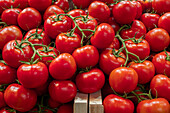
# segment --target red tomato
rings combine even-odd
[[[92,67],[96,65],[97,64],[99,59],[99,55],[98,51],[94,46],[90,45],[87,45],[80,48],[78,48],[72,53],[74,54],[72,54],[75,60],[78,67],[79,68],[85,68],[89,67],[93,66]]]
[[[92,0],[72,0],[75,6],[77,6],[77,7],[82,9],[86,8],[90,5],[91,1]]]
[[[148,42],[152,51],[154,52],[158,52],[163,50],[169,46],[170,39],[169,35],[167,31],[161,28],[157,28],[153,29],[147,33],[145,38]]]
[[[110,17],[108,21],[108,24],[111,25],[115,32],[116,33],[120,28],[120,26],[115,22],[114,17]]]
[[[12,111],[8,110],[10,108],[7,107],[3,107],[5,108],[0,109],[0,113],[16,113],[14,112],[10,112]]]
[[[134,106],[133,102],[127,99],[125,99],[116,95],[112,94],[109,95],[105,98],[103,102],[104,108],[104,112],[107,113],[133,113],[134,111]]]
[[[159,74],[159,75],[154,76],[154,77],[151,82],[150,84],[150,88],[152,92],[152,93],[155,97],[157,92],[157,96],[160,97],[167,99],[169,102],[170,100],[170,95],[169,97],[170,91],[170,80],[167,76]]]
[[[88,72],[81,73],[76,76],[76,83],[77,87],[81,92],[86,93],[92,93],[96,92],[101,89],[104,85],[105,81],[105,78],[104,73],[99,69],[95,68],[93,69],[92,69]]]
[[[61,106],[60,106],[57,112],[58,113],[73,113],[73,106],[70,104],[65,104]]]
[[[107,47],[113,42],[115,35],[114,29],[108,24],[107,23],[104,23],[100,24],[97,28],[95,33],[93,37],[91,37],[91,41],[90,39],[92,45],[96,47],[97,48],[102,49]]]
[[[76,63],[72,55],[71,55],[67,53],[62,53],[64,54],[61,54],[52,61],[49,67],[49,71],[51,75],[54,79],[65,80],[65,79],[69,79],[73,76],[76,71]]]
[[[69,81],[57,81],[55,80],[51,82],[49,86],[49,93],[51,98],[56,101],[60,103],[67,103],[73,100],[75,97],[77,93],[77,89],[75,84],[73,82]]]
[[[22,34],[21,30],[16,26],[8,26],[0,30],[0,49],[2,50],[6,43],[10,42],[9,41],[17,39],[17,40],[21,40],[23,35]]]
[[[26,8],[23,10],[22,11],[18,16],[18,23],[21,28],[26,31],[30,30],[31,29],[35,28],[41,24],[42,18],[41,20],[41,15],[36,9],[29,7],[27,8]]]
[[[153,76],[154,78],[155,72],[155,68],[153,63],[149,61],[145,60],[144,62],[140,63],[131,62],[130,65],[131,69],[132,68],[137,72],[138,76],[138,83],[141,84],[145,84],[152,80]]]
[[[22,9],[26,8],[27,6],[28,8],[29,3],[28,5],[28,0],[13,0],[14,4],[14,7],[18,7]]]
[[[137,113],[148,113],[149,110],[149,113],[169,113],[170,111],[169,107],[169,103],[166,99],[162,98],[158,98],[156,99],[148,100],[144,100],[139,103],[137,107]]]
[[[114,6],[113,10],[112,12],[116,22],[118,22],[120,24],[129,24],[134,20],[135,20],[137,12],[137,9],[135,5],[130,1],[122,1],[120,2]]]
[[[170,7],[169,9],[170,5],[170,0],[153,0],[152,2],[152,6],[154,10],[155,11],[159,14],[166,13],[166,12],[170,12]]]
[[[9,25],[17,25],[18,23],[17,24],[17,19],[19,14],[22,10],[17,8],[13,9],[13,8],[9,9],[4,10],[1,16],[2,21]]]
[[[125,63],[125,59],[124,60],[125,57],[125,56],[122,52],[118,54],[122,57],[116,57],[113,53],[112,49],[108,49],[104,51],[100,54],[99,64],[100,68],[104,71],[102,72],[106,73],[108,76],[112,71],[113,70],[119,67]],[[116,52],[119,50],[115,50]],[[124,57],[124,58],[120,58],[123,57]]]
[[[139,19],[141,17],[142,13],[142,5],[137,1],[132,1],[131,3],[135,5],[137,9],[137,10],[136,18],[134,19]]]
[[[145,13],[141,16],[141,20],[148,30],[150,30],[156,27],[157,25],[158,27],[158,21],[160,17],[158,14],[146,13]]]
[[[15,81],[17,73],[16,74],[16,69],[13,68],[9,66],[4,64],[5,63],[0,63],[0,84],[9,84]]]
[[[51,98],[49,98],[48,103],[49,107],[52,108],[56,108],[60,106],[62,104],[56,101]]]
[[[42,96],[46,94],[47,94],[48,90],[49,82],[49,78],[46,83],[41,85],[38,87],[34,88],[35,93],[36,91],[37,96]]]
[[[0,0],[0,14],[3,14],[1,13],[5,10],[3,9],[7,9],[12,6],[10,5],[13,5],[13,0]]]
[[[169,78],[170,76],[170,60],[168,59],[167,58],[167,54],[166,56],[165,52],[162,52],[157,54],[153,57],[152,61],[155,67],[157,75],[158,74],[166,74]],[[169,56],[170,56],[170,52],[167,52]]]
[[[110,17],[110,10],[108,6],[104,3],[99,1],[95,1],[93,2],[92,2],[88,8],[89,15],[90,15],[100,22],[107,22],[109,17]]]
[[[147,12],[151,12],[152,10],[152,1],[154,0],[145,0],[144,4],[145,8],[146,13]]]
[[[105,49],[114,49],[112,48],[116,49],[119,49],[120,47],[120,43],[118,39],[116,38],[114,38],[114,39],[111,44],[112,45],[108,45],[110,46]]]
[[[70,11],[66,14],[68,14],[72,16],[72,17],[76,17],[81,15],[85,15],[85,11],[81,9],[74,9]]]
[[[54,39],[62,32],[66,32],[71,29],[71,21],[68,17],[64,16],[60,16],[58,20],[56,15],[51,15],[53,16],[48,17],[44,23],[44,27],[45,31],[49,37],[50,36],[53,40]]]
[[[55,44],[58,51],[59,49],[60,53],[70,53],[70,54],[77,48],[81,47],[81,38],[78,34],[74,33],[73,32],[72,36],[66,35],[67,33],[62,33],[60,34],[56,37]],[[71,32],[67,32],[69,33]]]
[[[4,98],[4,93],[0,91],[0,108],[7,106],[6,105]],[[0,112],[1,113],[1,110]]]
[[[52,0],[28,0],[29,6],[31,6],[31,7],[36,9],[41,12],[46,10],[52,3]]]
[[[22,51],[14,47],[15,46],[17,46],[16,41],[20,44],[22,42],[19,40],[13,40],[9,42],[4,46],[2,53],[3,60],[10,66],[16,68],[18,68],[22,63],[19,61],[26,61],[28,62],[32,56],[33,55],[33,51],[31,47],[30,46],[26,46],[25,45],[28,45],[26,44],[22,44],[22,47],[24,46],[25,46],[24,49],[23,47],[22,50]],[[23,51],[23,54],[22,52]]]
[[[158,27],[165,29],[169,34],[170,32],[170,27],[169,29],[170,23],[170,12],[169,12],[167,13],[166,13],[160,17],[159,21],[158,22]]]
[[[69,4],[68,0],[56,0],[58,1],[54,2],[54,5],[56,5],[62,9],[65,10],[69,10]]]
[[[4,98],[7,105],[12,108],[21,112],[25,112],[31,110],[35,105],[37,100],[37,96],[35,92],[32,90],[24,88],[22,85],[16,84],[10,84],[7,88],[4,93]],[[28,104],[25,104],[26,103]]]
[[[115,69],[110,73],[109,80],[110,85],[116,92],[121,93],[128,93],[132,91],[137,87],[138,79],[138,75],[136,71],[134,69],[125,67],[119,67]]]
[[[106,81],[105,84],[102,89],[102,98],[104,98],[110,94],[113,94],[114,93],[111,87],[110,86],[108,81]]]

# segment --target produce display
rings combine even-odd
[[[73,101],[77,93],[80,92],[87,94],[96,92],[100,90],[102,91],[103,104],[105,113],[170,113],[170,23],[170,0],[68,0],[0,0],[0,13],[1,17],[0,26],[0,113],[73,113]]]

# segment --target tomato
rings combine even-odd
[[[68,0],[56,0],[58,1],[54,2],[54,5],[56,5],[62,9],[65,10],[69,10],[69,4]]]
[[[92,45],[96,47],[97,48],[102,49],[108,47],[112,42],[114,40],[115,34],[114,30],[110,25],[106,23],[101,23],[103,24],[100,24],[97,28],[93,37],[91,37],[91,41],[90,39]]]
[[[155,11],[159,14],[166,13],[166,12],[170,12],[170,7],[169,9],[170,5],[170,0],[153,0],[152,2],[152,6],[154,10]]]
[[[37,100],[37,96],[35,92],[33,90],[24,88],[22,85],[16,84],[10,84],[7,88],[4,93],[4,98],[7,105],[12,108],[21,112],[25,112],[31,110],[35,105]],[[26,103],[28,104],[25,104]]]
[[[73,106],[70,104],[65,104],[61,106],[60,106],[57,112],[58,113],[73,113]]]
[[[165,29],[169,34],[170,32],[170,28],[167,26],[170,26],[170,11],[169,13],[165,13],[165,14],[161,16],[158,22],[158,27]]]
[[[43,17],[44,21],[50,16],[55,14],[56,13],[57,14],[64,14],[64,11],[62,9],[55,5],[52,5],[48,7],[44,13]],[[55,13],[54,13],[54,12],[55,12]]]
[[[145,38],[148,42],[152,51],[154,52],[158,52],[163,50],[169,46],[170,39],[169,35],[167,31],[161,28],[157,28],[153,29],[147,33]]]
[[[86,93],[92,93],[96,92],[101,89],[104,85],[105,81],[105,77],[103,72],[99,69],[97,68],[93,68],[95,69],[92,69],[88,72],[84,72],[77,75],[76,78],[76,83],[77,87],[81,92]]]
[[[141,84],[145,84],[152,80],[153,76],[154,78],[155,72],[155,68],[153,63],[147,60],[143,61],[145,62],[139,63],[131,62],[130,65],[131,69],[132,68],[137,72],[138,76],[138,83]]]
[[[36,107],[34,108],[27,113],[52,113],[54,112],[50,110],[50,109],[42,107],[40,108]],[[41,110],[41,111],[40,112],[40,110]]]
[[[134,106],[133,102],[127,99],[125,99],[116,95],[112,94],[111,94],[106,97],[105,98],[103,102],[104,108],[104,112],[107,113],[133,113],[134,111]]]
[[[147,12],[151,12],[152,10],[152,1],[154,0],[145,0],[144,4],[145,8],[146,13]]]
[[[170,60],[168,59],[167,58],[167,54],[166,56],[165,52],[162,52],[157,54],[153,57],[152,61],[155,67],[157,75],[158,74],[166,74],[169,78],[170,76]],[[169,56],[170,56],[170,52],[167,52]]]
[[[0,84],[9,84],[15,81],[17,73],[16,74],[16,69],[13,68],[7,65],[5,65],[5,64],[0,62]]]
[[[9,41],[17,39],[17,40],[21,40],[23,35],[22,34],[21,30],[16,26],[6,26],[8,27],[4,27],[4,28],[0,30],[0,38],[1,36],[0,41],[0,49],[2,50],[6,43],[10,42]]]
[[[119,67],[115,69],[110,73],[109,80],[110,85],[116,92],[121,93],[128,93],[132,91],[136,88],[138,81],[138,75],[136,71],[132,68],[123,67]]]
[[[99,1],[95,1],[93,2],[92,2],[88,8],[89,15],[90,15],[100,22],[107,22],[109,17],[110,17],[110,10],[108,6],[104,3]]]
[[[66,35],[67,33],[62,33],[60,34],[56,37],[55,44],[58,51],[59,49],[60,53],[70,53],[70,54],[77,48],[81,47],[81,38],[78,34],[74,33],[73,32],[72,36]],[[69,33],[71,32],[67,32]]]
[[[18,24],[23,30],[27,31],[34,28],[38,28],[36,27],[38,26],[41,24],[42,18],[41,20],[41,15],[36,9],[29,7],[24,9],[23,9],[19,15],[18,16]]]
[[[62,104],[56,101],[51,98],[48,99],[48,104],[50,108],[56,108],[60,106]]]
[[[131,3],[136,6],[137,10],[136,18],[134,19],[139,19],[141,17],[142,13],[142,5],[137,1],[132,1]]]
[[[159,75],[154,76],[154,77],[151,82],[150,84],[150,88],[152,92],[152,93],[154,96],[158,95],[156,96],[161,97],[167,99],[169,102],[170,100],[170,96],[169,98],[170,90],[170,80],[167,76],[159,74]]]
[[[74,9],[70,11],[66,14],[68,14],[72,16],[72,17],[76,17],[81,15],[85,15],[85,11],[81,9]]]
[[[14,112],[13,112],[7,109],[10,109],[7,107],[3,107],[5,108],[0,109],[0,113],[16,113]]]
[[[46,83],[41,85],[38,87],[34,88],[35,93],[36,91],[37,96],[42,96],[46,94],[47,94],[48,90],[49,82],[49,78]]]
[[[22,51],[18,49],[15,47],[13,46],[17,46],[16,41],[20,44],[22,42],[19,40],[13,40],[9,42],[4,46],[2,53],[3,60],[10,66],[16,68],[18,68],[22,63],[19,61],[26,61],[28,62],[31,58],[33,54],[33,51],[31,47],[29,46],[25,46],[28,44],[22,44],[22,47],[25,47],[21,49],[23,50]]]
[[[145,1],[143,0],[134,0],[132,1],[136,1],[140,3],[142,7],[142,11],[146,10],[145,9]],[[146,0],[146,1],[147,1],[148,0]]]
[[[77,93],[77,89],[75,84],[73,82],[69,81],[58,81],[54,80],[50,83],[49,88],[49,93],[51,98],[56,101],[60,103],[67,103],[73,100],[75,97]]]
[[[4,98],[4,93],[0,91],[0,108],[7,106],[6,105]],[[0,111],[0,113],[1,113],[1,112]]]
[[[27,40],[33,44],[39,44],[42,45],[40,44],[47,45],[48,46],[51,42],[51,40],[47,35],[42,29],[33,29],[29,31],[25,34],[24,39],[29,39]],[[34,46],[36,49],[42,47],[40,46]]]
[[[169,107],[169,103],[166,99],[162,98],[158,98],[156,99],[148,100],[144,100],[139,103],[137,107],[137,113],[148,113],[149,110],[149,113],[169,113],[170,111]]]
[[[150,30],[156,27],[157,25],[158,27],[158,21],[160,17],[158,14],[146,13],[145,13],[141,16],[141,20],[148,30]]]
[[[1,0],[0,3],[0,14],[3,14],[1,13],[5,10],[3,9],[7,9],[12,6],[10,5],[13,5],[13,0]]]
[[[86,8],[90,5],[91,1],[92,0],[72,0],[75,6],[77,6],[77,7],[82,9]]]
[[[13,0],[14,4],[14,7],[18,7],[22,9],[23,9],[29,6],[28,1],[29,0]]]
[[[110,17],[108,21],[108,24],[111,25],[115,32],[116,33],[120,28],[120,26],[115,22],[114,17]]]
[[[114,38],[114,40],[112,42],[106,49],[114,49],[112,48],[116,49],[119,49],[120,47],[120,43],[118,39],[116,38]]]
[[[49,71],[51,75],[54,79],[65,80],[65,79],[69,79],[73,76],[76,71],[76,63],[72,55],[71,55],[67,53],[62,53],[64,54],[61,54],[52,61],[49,67]]]
[[[85,68],[89,67],[93,66],[92,67],[96,65],[97,64],[99,59],[99,55],[98,51],[94,46],[90,45],[87,45],[80,48],[76,48],[78,49],[74,50],[73,54],[72,54],[75,60],[78,67],[79,68]]]
[[[145,35],[146,33],[146,28],[144,24],[140,21],[138,20],[134,20],[130,28],[128,29],[123,29],[120,33],[121,37],[124,39],[133,38],[135,35],[135,38],[139,38]]]
[[[119,54],[121,57],[116,57],[113,53],[112,49],[108,49],[104,51],[100,54],[99,64],[100,68],[104,71],[102,72],[106,73],[108,76],[112,71],[113,70],[119,67],[125,63],[125,58],[124,60],[125,56],[121,51]],[[119,50],[115,50],[116,52]]]
[[[112,11],[114,17],[116,22],[118,22],[120,24],[130,24],[131,22],[135,20],[137,12],[137,8],[136,7],[132,2],[128,1],[122,1],[120,2],[114,6],[114,7]]]
[[[66,32],[71,29],[71,22],[69,18],[65,16],[59,16],[59,18],[58,20],[56,15],[51,15],[53,16],[48,17],[44,23],[44,27],[45,31],[49,37],[50,36],[52,39],[56,39],[57,36],[62,32]]]
[[[41,12],[46,10],[52,3],[52,0],[28,0],[29,6],[36,9]]]
[[[19,14],[22,10],[17,8],[13,9],[13,8],[9,9],[4,10],[1,16],[2,21],[9,25],[17,25],[18,23],[17,24],[17,19]]]

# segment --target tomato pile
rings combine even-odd
[[[19,113],[23,112],[32,113],[73,113],[73,108],[72,103],[78,91],[86,94],[96,92],[102,89],[103,104],[105,113],[170,113],[170,49],[170,0],[133,0],[129,1],[117,0],[73,0],[69,2],[68,0],[0,0],[0,15],[1,15],[0,30],[0,113]]]

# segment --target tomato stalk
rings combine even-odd
[[[164,50],[164,51],[167,57],[166,58],[167,61],[170,61],[170,57],[165,49]]]

